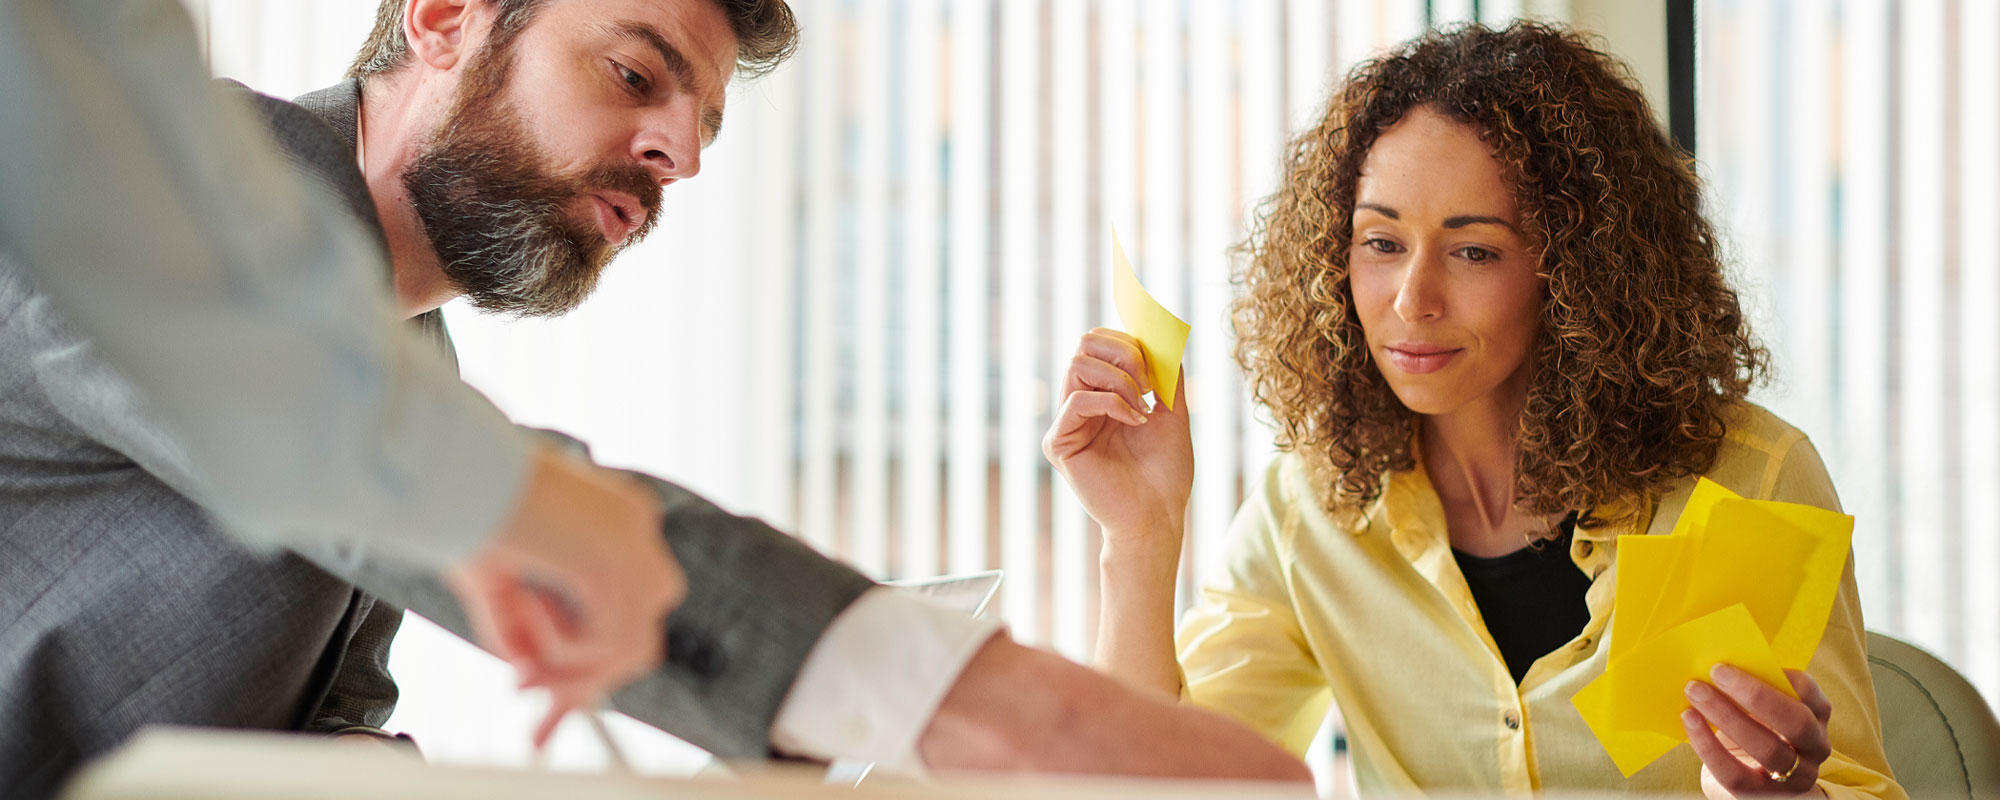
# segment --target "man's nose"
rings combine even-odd
[[[634,140],[634,155],[663,186],[678,180],[691,178],[700,172],[701,140],[698,114],[664,108],[660,113],[650,116],[645,127]]]

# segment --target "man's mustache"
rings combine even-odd
[[[618,192],[637,198],[644,211],[644,219],[632,238],[636,240],[651,228],[657,219],[661,205],[663,188],[648,170],[638,165],[627,164],[623,165],[601,165],[587,173],[580,182],[583,188],[576,194],[580,196],[602,190]]]

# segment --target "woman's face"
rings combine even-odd
[[[1474,128],[1423,107],[1412,110],[1380,136],[1367,155],[1359,174],[1349,275],[1356,308],[1374,361],[1401,402],[1414,412],[1429,415],[1450,414],[1482,401],[1516,409],[1524,401],[1529,356],[1539,324],[1545,284],[1537,274],[1538,257],[1521,231],[1518,209],[1500,166]]]

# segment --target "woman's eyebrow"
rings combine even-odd
[[[1456,229],[1478,224],[1487,224],[1500,226],[1514,231],[1514,226],[1502,218],[1490,216],[1468,215],[1461,215],[1448,218],[1443,222],[1443,227],[1447,229]]]
[[[1511,231],[1516,229],[1511,223],[1500,217],[1484,215],[1458,215],[1447,218],[1443,223],[1445,229],[1457,229],[1478,224],[1486,224],[1504,227]],[[1356,204],[1356,209],[1373,211],[1393,220],[1400,220],[1400,214],[1396,209],[1378,203],[1362,202]]]

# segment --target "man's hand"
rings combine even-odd
[[[481,644],[517,668],[522,688],[545,688],[552,693],[551,709],[533,735],[538,748],[568,711],[593,708],[606,696],[664,659],[665,618],[685,597],[685,579],[661,537],[658,501],[640,485],[540,445],[518,507],[487,545],[445,575]]]
[[[919,753],[930,769],[1098,773],[1158,777],[1188,777],[1311,782],[1312,776],[1303,763],[1248,728],[1213,713],[1139,691],[1050,653],[1019,645],[1001,633],[988,642],[970,662],[919,739]]]

